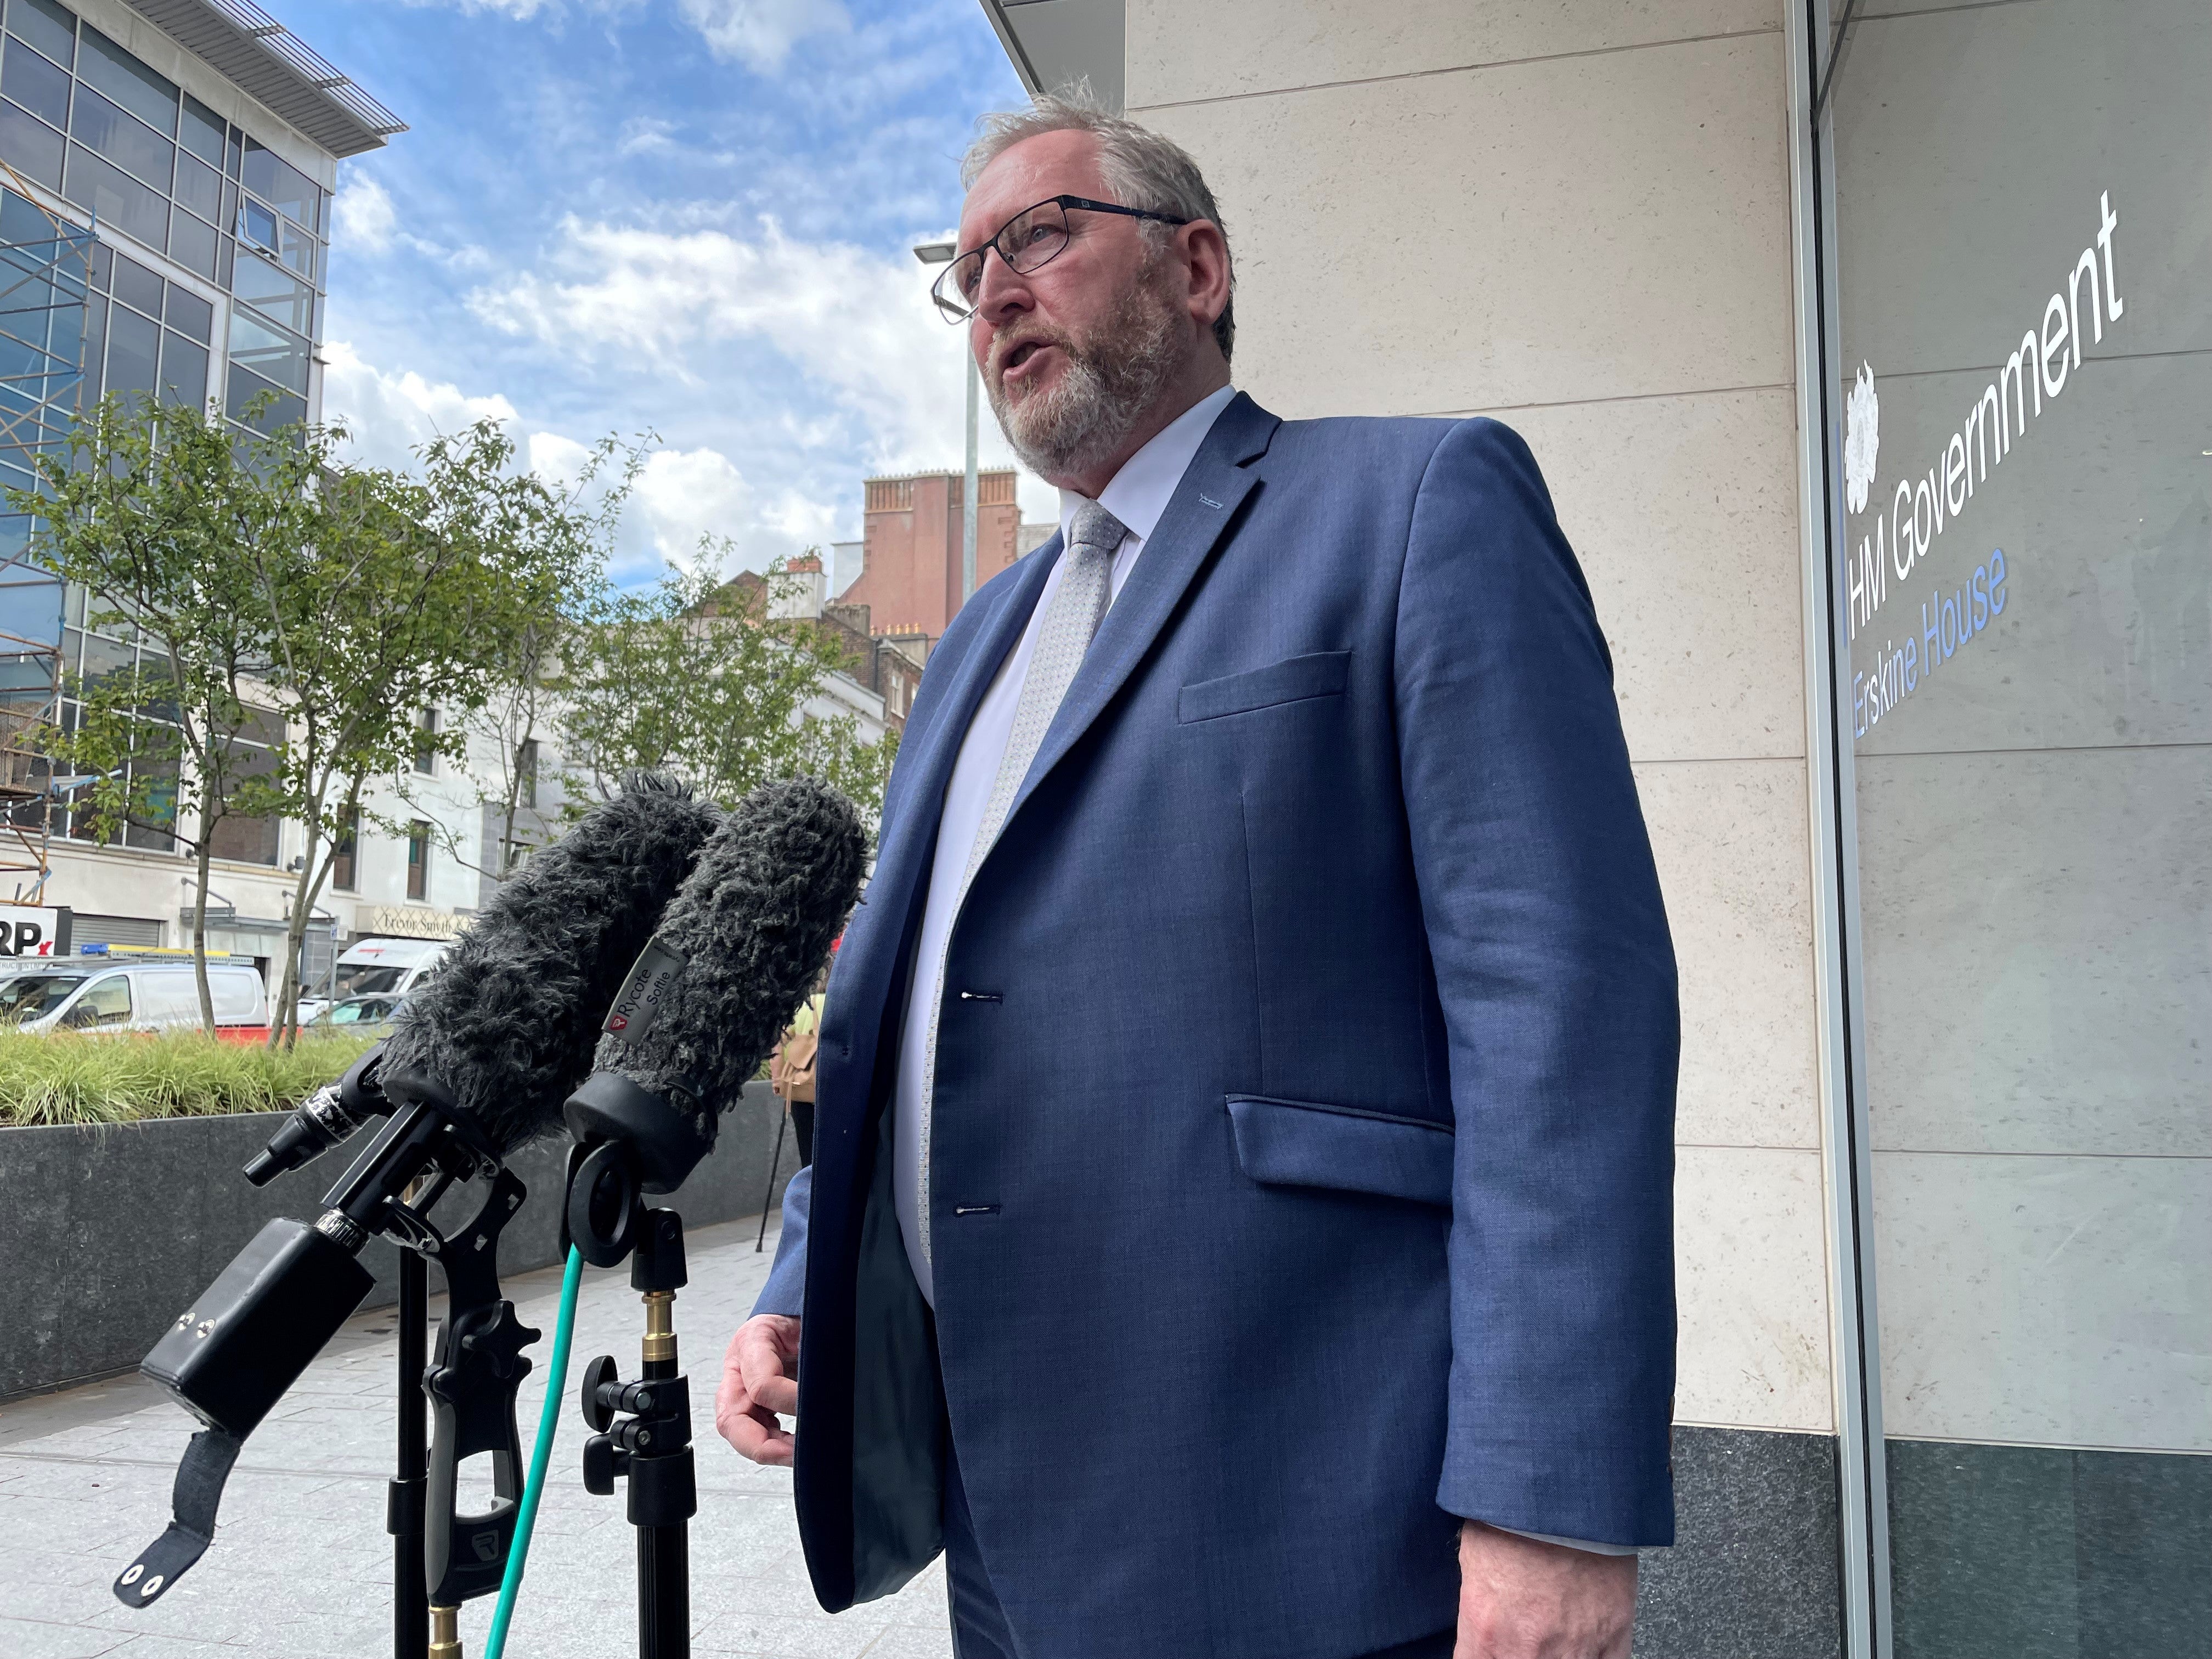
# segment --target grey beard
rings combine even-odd
[[[989,386],[990,403],[1018,459],[1031,471],[1045,479],[1080,475],[1110,457],[1182,366],[1175,313],[1141,279],[1096,336],[1068,349],[1069,362],[1057,386],[1016,402],[1007,398],[997,383]]]

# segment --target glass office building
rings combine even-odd
[[[30,487],[33,453],[59,445],[74,415],[104,396],[143,397],[210,410],[268,430],[320,416],[319,364],[336,161],[379,146],[403,124],[248,0],[0,0],[0,484]],[[44,776],[34,727],[74,718],[73,688],[145,664],[149,647],[25,559],[30,520],[0,512],[0,761]],[[173,779],[150,778],[154,814],[93,848],[94,825],[63,795],[10,802],[5,828],[18,839],[46,834],[56,858],[47,899],[106,915],[118,941],[155,938],[176,908],[174,869],[134,854],[174,854],[178,844],[158,809],[176,798]],[[218,831],[216,857],[270,872],[266,888],[242,872],[230,880],[240,913],[283,914],[282,832],[274,820],[241,817]],[[240,746],[260,756],[271,732],[257,729]],[[100,916],[78,938],[99,937]]]

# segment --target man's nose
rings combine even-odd
[[[975,319],[995,329],[1033,306],[1033,300],[1026,278],[1015,272],[994,247],[986,252],[977,289]]]

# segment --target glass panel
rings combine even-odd
[[[236,179],[240,171],[243,134],[234,126],[228,129],[225,154],[225,172],[232,179]]]
[[[177,87],[94,29],[86,26],[82,32],[83,50],[77,70],[80,80],[97,88],[172,140],[177,133],[179,94]]]
[[[213,222],[222,218],[222,181],[218,173],[188,154],[178,156],[173,198],[204,220]]]
[[[51,642],[59,637],[62,591],[60,584],[52,581],[11,581],[0,585],[0,632],[17,639]]]
[[[104,291],[107,289],[112,279],[112,270],[114,256],[112,249],[104,243],[95,241],[91,248],[90,273],[93,286]]]
[[[219,285],[227,288],[230,285],[236,244],[228,236],[222,236],[218,240],[215,279]]]
[[[241,179],[246,188],[302,226],[313,226],[316,217],[315,198],[318,189],[307,176],[250,137],[245,140]]]
[[[216,271],[218,237],[215,228],[179,209],[172,214],[168,251],[172,258],[186,268],[212,281]]]
[[[257,255],[242,252],[236,261],[231,286],[233,293],[278,322],[301,333],[311,333],[313,292],[303,281]]]
[[[1833,96],[1845,556],[1834,601],[1848,613],[1836,702],[1854,737],[1866,1055],[1897,1659],[2134,1659],[2212,1652],[2212,451],[2211,125],[2203,118],[2212,48],[2203,0],[2054,0],[1996,6],[1876,0],[1854,27]]]
[[[301,398],[287,394],[244,368],[234,363],[229,370],[227,411],[230,418],[271,435],[281,428],[304,421],[307,405]],[[258,417],[249,418],[249,410],[256,398],[276,393],[273,401]]]
[[[213,304],[179,285],[172,283],[167,290],[164,319],[170,326],[206,344],[211,338]]]
[[[118,307],[112,311],[105,389],[107,392],[152,392],[157,385],[156,356],[161,330],[155,324],[127,309]]]
[[[234,311],[230,331],[229,349],[233,362],[245,365],[269,380],[298,393],[307,390],[308,349],[304,340],[262,323],[250,311]]]
[[[249,196],[241,198],[236,228],[239,238],[270,253],[287,266],[313,282],[317,273],[316,245],[313,238]]]
[[[115,255],[112,287],[115,298],[157,319],[162,314],[165,284],[162,278],[153,270],[125,255]]]
[[[64,143],[61,136],[13,104],[0,101],[0,155],[30,179],[58,191],[61,185]]]
[[[161,374],[162,396],[166,400],[198,409],[206,403],[210,354],[205,347],[170,331],[164,334]]]
[[[96,91],[82,88],[76,100],[71,135],[166,193],[172,186],[175,146]]]
[[[206,163],[211,170],[220,171],[223,163],[225,124],[221,117],[187,93],[185,96],[179,137],[185,149]]]
[[[178,764],[174,758],[131,762],[131,771],[132,785],[144,788],[144,796],[134,822],[126,827],[125,845],[144,851],[173,852],[177,845],[172,830],[176,821],[178,791]]]
[[[82,667],[82,695],[88,697],[132,668],[136,657],[136,647],[94,634],[84,635],[85,653]]]
[[[108,300],[95,294],[88,299],[83,362],[86,380],[81,397],[81,407],[88,409],[102,395],[104,357]]]
[[[7,28],[66,68],[72,64],[76,20],[74,15],[53,0],[14,0],[8,7]]]
[[[168,209],[166,198],[79,145],[71,145],[63,193],[76,204],[90,209],[101,222],[155,249],[165,246]]]
[[[70,79],[66,72],[34,52],[9,49],[0,62],[0,91],[58,128],[67,125]]]

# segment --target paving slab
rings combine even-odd
[[[0,1652],[7,1659],[374,1659],[388,1651],[392,1542],[383,1528],[386,1481],[392,1474],[395,1338],[388,1306],[351,1320],[247,1443],[227,1490],[216,1541],[191,1573],[152,1607],[125,1608],[108,1589],[113,1575],[166,1526],[175,1464],[195,1424],[143,1378],[122,1377],[0,1407]],[[756,1253],[757,1218],[696,1230],[686,1238],[690,1283],[675,1306],[684,1369],[692,1379],[700,1511],[693,1521],[692,1650],[702,1659],[952,1659],[941,1564],[897,1595],[834,1617],[821,1613],[808,1588],[793,1516],[790,1474],[747,1464],[712,1434],[712,1398],[723,1346],[764,1282],[777,1232]],[[634,1376],[643,1315],[624,1272],[586,1271],[568,1392],[508,1650],[519,1659],[609,1659],[635,1646],[635,1534],[623,1516],[623,1499],[586,1494],[578,1470],[584,1431],[572,1397],[583,1361],[607,1351]],[[518,1415],[526,1449],[537,1429],[560,1275],[550,1268],[507,1281],[523,1323],[543,1330]],[[488,1597],[462,1613],[465,1651],[479,1652],[492,1607]]]

